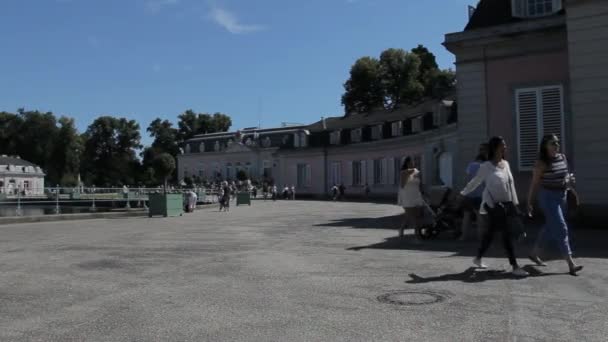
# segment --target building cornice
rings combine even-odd
[[[443,45],[451,52],[455,54],[454,49],[464,44],[471,45],[486,45],[503,41],[515,35],[526,34],[541,31],[552,30],[566,27],[566,17],[563,15],[531,20],[479,29],[446,34]]]

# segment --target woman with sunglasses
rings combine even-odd
[[[560,147],[558,137],[554,134],[544,135],[540,145],[539,156],[533,171],[533,177],[528,196],[528,214],[532,215],[534,203],[538,194],[539,205],[545,218],[545,223],[540,231],[529,258],[540,267],[546,265],[539,257],[541,243],[550,239],[557,243],[564,258],[568,265],[570,274],[575,275],[584,268],[574,262],[569,241],[568,227],[564,217],[566,210],[566,191],[573,180],[570,176],[566,156],[558,151]]]

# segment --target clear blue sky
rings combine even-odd
[[[441,46],[445,33],[462,30],[467,20],[467,5],[477,3],[473,0],[212,0],[0,0],[0,110],[13,111],[20,107],[42,110],[75,117],[80,130],[84,131],[95,117],[106,114],[136,119],[144,130],[153,118],[160,117],[175,121],[177,115],[190,108],[200,112],[225,112],[233,118],[233,129],[257,125],[259,112],[263,127],[278,126],[282,121],[311,123],[323,116],[342,115],[340,99],[350,67],[357,58],[367,55],[378,56],[382,50],[392,47],[410,49],[421,43],[437,55],[441,68],[453,67],[454,57]]]

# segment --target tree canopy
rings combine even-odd
[[[395,109],[402,104],[415,104],[426,98],[441,98],[454,89],[455,83],[455,73],[451,70],[440,70],[435,57],[425,46],[419,45],[409,52],[402,49],[388,49],[382,52],[379,59],[367,56],[358,59],[351,68],[349,78],[344,84],[345,91],[342,97],[342,103],[345,109],[345,114],[349,115],[355,112],[368,112],[374,109],[382,107],[390,110]]]

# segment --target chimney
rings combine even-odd
[[[322,125],[323,129],[326,130],[327,128],[326,121],[324,117],[321,117]]]

